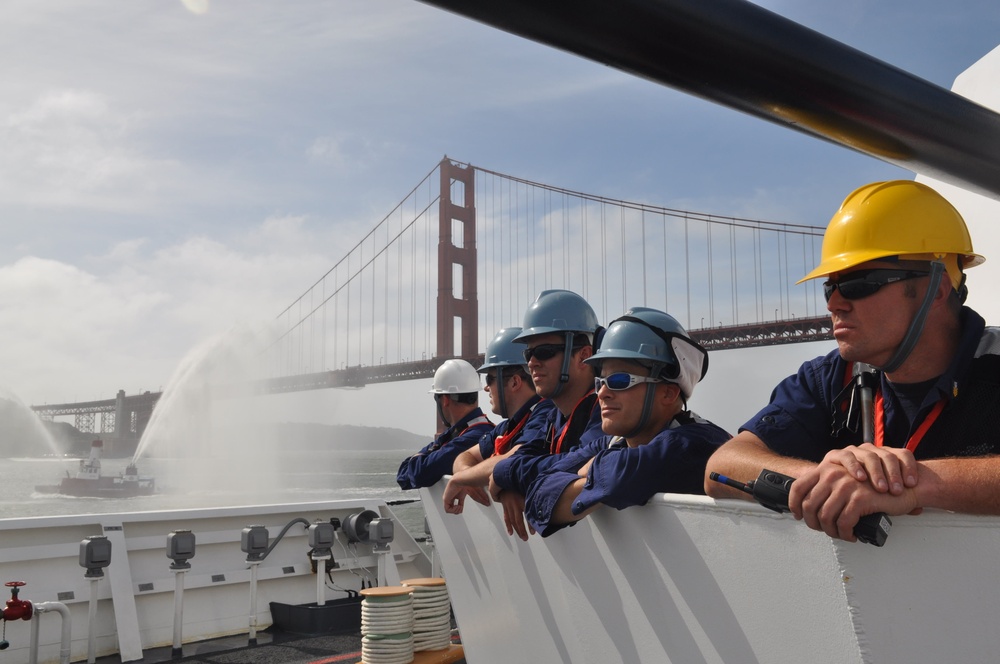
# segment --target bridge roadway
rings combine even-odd
[[[98,435],[104,442],[104,455],[110,457],[122,457],[131,456],[135,450],[162,392],[147,392],[126,397],[124,390],[120,390],[114,399],[71,403],[36,405],[30,407],[41,419],[51,421],[57,416],[74,416],[74,426],[78,431]],[[96,426],[97,415],[100,414],[100,426]]]
[[[690,330],[691,336],[708,350],[734,349],[828,340],[832,338],[832,326],[829,316],[793,319]],[[268,379],[258,387],[258,393],[281,393],[330,388],[362,388],[364,385],[427,378],[431,378],[436,370],[447,358],[435,358],[430,360],[394,364],[360,365],[337,370]],[[485,361],[481,354],[477,356],[464,358],[477,367]]]
[[[254,384],[221,387],[217,394],[222,398],[256,394],[272,394],[334,388],[347,389],[359,389],[371,384],[430,378],[447,357],[405,363],[349,366],[344,369],[266,379]],[[832,328],[829,316],[823,316],[690,330],[692,337],[710,351],[831,340]],[[116,399],[75,403],[53,404],[30,407],[41,417],[48,419],[62,415],[74,415],[79,423],[89,421],[92,432],[94,413],[112,414],[112,427],[115,431],[134,420],[139,435],[162,392],[147,392],[131,397],[120,392]],[[464,358],[475,366],[481,366],[484,355]]]
[[[42,415],[50,416],[71,415],[86,413],[114,413],[121,398],[126,408],[133,411],[141,410],[148,407],[150,411],[162,393],[146,391],[141,394],[131,396],[127,396],[122,392],[118,398],[113,399],[57,404],[47,404],[39,406],[31,406],[32,410]]]

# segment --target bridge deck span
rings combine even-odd
[[[747,348],[828,340],[832,339],[832,326],[829,316],[823,316],[690,330],[692,337],[710,351],[730,349]],[[442,357],[416,362],[355,366],[342,369],[270,379],[264,382],[263,391],[267,393],[280,393],[331,388],[360,388],[366,385],[399,381],[431,378],[438,367],[447,359]],[[484,363],[483,355],[464,358],[477,367]]]
[[[447,358],[442,357],[414,362],[353,366],[342,369],[267,379],[252,385],[226,387],[219,390],[219,397],[228,397],[255,394],[274,394],[335,388],[346,389],[360,389],[366,385],[411,380],[431,378],[436,370]],[[757,347],[828,340],[832,338],[832,326],[828,316],[823,316],[690,330],[692,337],[710,351],[719,350]],[[117,399],[96,401],[30,406],[35,412],[44,417],[114,412]],[[147,392],[143,394],[123,397],[130,408],[151,407],[161,396],[162,392]],[[477,367],[484,363],[483,354],[464,358]]]

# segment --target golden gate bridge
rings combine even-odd
[[[562,287],[579,293],[592,304],[601,321],[610,321],[631,306],[651,306],[673,313],[710,351],[830,339],[830,322],[817,284],[793,285],[817,262],[823,230],[811,225],[782,223],[680,210],[584,193],[514,177],[445,157],[386,217],[278,316],[279,333],[269,352],[268,390],[274,392],[361,385],[427,377],[447,358],[458,357],[478,362],[481,350],[498,329],[520,324],[520,317],[539,291]]]
[[[632,306],[650,306],[672,313],[709,351],[831,339],[831,330],[819,284],[794,285],[818,260],[823,228],[689,211],[591,194],[515,177],[445,157],[387,214],[352,246],[331,248],[343,257],[278,314],[256,371],[255,393],[272,393],[348,387],[429,377],[444,360],[458,356],[480,364],[482,350],[498,329],[516,325],[538,291],[554,288],[572,289],[587,299],[605,324]],[[111,400],[31,406],[43,419],[72,415],[79,430],[138,438],[161,394],[123,395]]]

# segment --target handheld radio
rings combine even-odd
[[[709,478],[752,495],[755,500],[764,507],[780,513],[789,512],[788,498],[793,478],[774,471],[763,469],[757,479],[746,483],[740,482],[714,472],[710,473]],[[862,517],[852,530],[860,541],[880,547],[885,543],[892,525],[890,518],[884,513],[875,513]]]

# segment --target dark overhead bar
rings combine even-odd
[[[869,155],[899,166],[1000,200],[1000,115],[985,107],[751,3],[740,0],[420,0],[526,38],[537,41]]]

